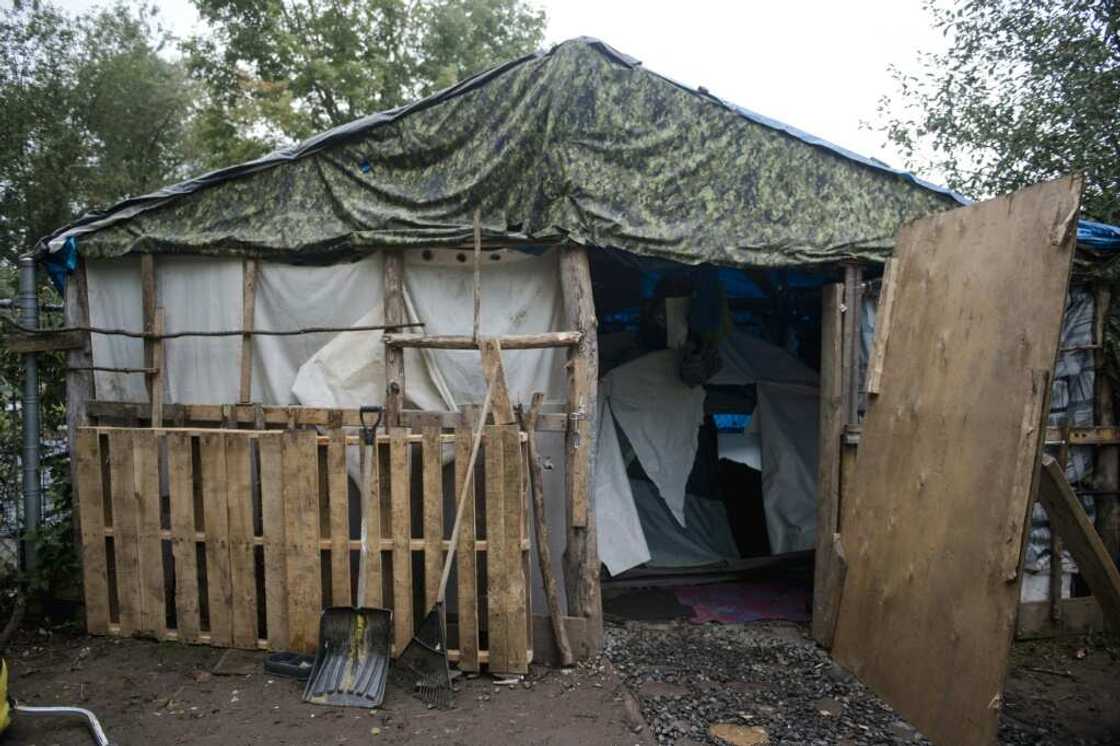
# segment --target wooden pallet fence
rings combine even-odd
[[[87,628],[91,634],[132,635],[225,647],[313,652],[318,644],[319,614],[326,604],[353,605],[359,574],[367,575],[367,603],[394,610],[394,655],[405,645],[434,601],[440,570],[448,549],[454,490],[463,483],[471,431],[462,426],[452,435],[431,424],[416,432],[399,427],[378,436],[376,453],[368,465],[357,434],[336,427],[323,436],[311,429],[265,430],[88,427],[79,429],[76,454]],[[471,478],[479,494],[472,494],[458,545],[454,585],[458,599],[449,609],[454,648],[448,652],[466,670],[524,673],[532,657],[529,558],[523,436],[516,427],[490,426],[483,437],[483,455]],[[360,568],[361,514],[367,518],[367,539],[374,548]],[[454,452],[453,478],[444,479],[444,452]],[[369,491],[359,490],[358,479],[369,479]]]

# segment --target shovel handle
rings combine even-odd
[[[474,432],[470,454],[464,480],[458,497],[455,520],[451,534],[448,554],[443,567],[436,600],[437,604],[444,601],[451,568],[455,555],[466,502],[466,497],[473,482],[474,469],[484,427],[489,413],[492,396],[496,387],[497,375],[495,375],[489,383],[486,395],[483,402],[481,413]]]

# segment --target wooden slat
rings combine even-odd
[[[319,507],[318,480],[318,449],[315,432],[306,430],[284,432],[283,473],[284,481],[283,485],[285,520],[289,648],[297,652],[310,653],[317,648],[318,622],[322,604],[319,539],[321,533]]]
[[[178,635],[183,642],[192,643],[198,642],[201,630],[200,619],[193,481],[192,437],[185,433],[169,433],[166,437],[169,471],[168,475],[171,542],[174,562],[175,586],[175,603]]]
[[[1097,600],[1107,620],[1116,631],[1120,633],[1120,573],[1074,492],[1066,480],[1062,467],[1050,456],[1043,456],[1042,478],[1039,485],[1038,496],[1052,524],[1076,563],[1082,577]]]
[[[120,635],[130,636],[142,629],[140,583],[139,542],[139,519],[135,493],[133,458],[133,432],[121,430],[108,435],[115,569],[119,614]]]
[[[261,504],[264,553],[264,582],[267,636],[270,648],[277,651],[289,650],[288,615],[288,583],[286,553],[286,530],[283,449],[283,433],[261,434],[257,440],[260,465]]]
[[[265,426],[288,426],[290,418],[294,427],[333,427],[340,412],[343,427],[360,427],[359,410],[309,407],[234,405],[227,412],[236,423],[261,429]],[[222,405],[208,404],[164,404],[164,420],[198,423],[222,423],[227,419]],[[144,403],[103,400],[87,401],[88,412],[91,417],[123,420],[132,419],[146,421],[150,415],[149,407]],[[401,410],[402,426],[418,427],[430,415],[438,415],[444,428],[456,428],[460,416],[459,412],[445,411],[426,412],[417,410]],[[559,412],[545,412],[540,415],[538,431],[565,432],[567,428],[567,415]],[[263,415],[263,422],[258,422],[258,415]]]
[[[110,618],[106,549],[106,542],[104,534],[104,499],[99,436],[96,431],[83,428],[78,430],[76,439],[77,471],[77,494],[81,503],[79,512],[82,548],[83,588],[87,631],[91,634],[108,634]]]
[[[231,613],[232,643],[235,648],[255,649],[258,636],[257,621],[257,592],[254,553],[254,537],[251,474],[252,465],[250,443],[248,437],[231,435],[225,438],[226,453],[229,545],[232,604]]]
[[[505,539],[504,502],[504,456],[499,426],[487,426],[484,431],[485,523],[488,550],[486,554],[486,611],[489,664],[492,671],[507,672],[509,667],[509,649],[508,628],[505,617],[508,608],[506,554],[500,551]]]
[[[430,335],[402,333],[384,335],[384,343],[392,347],[464,350],[473,350],[478,348],[478,342],[474,336],[442,335]],[[501,344],[503,349],[541,349],[577,346],[584,335],[577,331],[562,331],[560,332],[547,332],[532,334],[506,335],[494,338]]]
[[[894,267],[898,259],[886,259],[875,320],[875,329],[872,348],[869,354],[865,390],[868,395],[878,395],[880,388],[885,350],[891,326],[891,316],[893,311],[896,285],[893,280]]]
[[[209,622],[209,632],[212,645],[227,647],[233,644],[232,615],[232,589],[229,542],[228,478],[225,435],[217,433],[206,433],[199,437],[205,541],[206,576]]]
[[[517,425],[500,429],[502,453],[502,475],[503,481],[501,515],[503,524],[502,543],[488,556],[503,555],[505,598],[503,621],[507,629],[505,637],[507,646],[506,673],[528,673],[527,651],[530,646],[528,619],[528,595],[525,553],[522,548],[522,540],[525,534],[526,511],[521,440]],[[491,670],[498,670],[491,664]]]
[[[332,603],[336,606],[351,606],[351,597],[348,500],[349,496],[349,483],[347,471],[345,434],[340,427],[331,431],[327,452],[327,469],[329,512],[329,534],[331,549],[331,577]]]
[[[465,671],[479,671],[479,647],[476,540],[476,496],[474,488],[474,475],[467,472],[472,442],[472,431],[468,424],[462,423],[456,431],[455,470],[455,494],[460,495],[465,481],[470,481],[465,504],[456,553],[459,646],[460,652],[459,668]]]
[[[382,533],[380,468],[377,444],[368,446],[360,445],[361,476],[362,482],[360,486],[362,519],[361,527],[358,592],[357,605],[361,607],[382,607],[382,570],[381,555]]]
[[[840,450],[846,410],[842,366],[841,306],[844,286],[831,283],[822,289],[819,443],[817,493],[816,552],[815,556],[812,622],[812,636],[826,648],[831,646],[843,581],[834,535],[839,531],[840,497]]]
[[[248,332],[254,331],[255,303],[255,298],[259,263],[257,259],[246,258],[243,262],[243,290],[242,313],[242,329]],[[240,374],[239,401],[248,402],[252,400],[252,381],[253,337],[249,334],[243,334],[240,361]]]
[[[1074,247],[1081,181],[1070,177],[906,224],[896,240],[896,295],[879,396],[865,417],[851,489],[844,487],[840,530],[848,563],[832,654],[934,743],[976,745],[994,743],[1019,592],[1021,546],[1042,440],[1048,374],[1054,363]]]
[[[153,431],[138,430],[133,436],[135,488],[135,497],[138,515],[141,611],[141,633],[159,639],[166,633],[166,601],[164,591],[163,552],[160,521],[159,438]]]
[[[154,333],[157,298],[154,258],[152,254],[144,253],[140,258],[142,317],[144,331],[150,334]],[[143,340],[144,366],[149,369],[154,367],[154,339],[147,338]],[[152,377],[145,375],[145,382],[149,403],[152,399]]]
[[[400,428],[390,428],[391,534],[394,542],[393,557],[393,609],[394,631],[393,639],[395,655],[400,653],[413,635],[412,582],[410,537],[411,533],[410,484],[409,446],[406,439],[407,430]]]
[[[516,421],[506,382],[501,355],[501,346],[496,338],[485,338],[478,343],[481,351],[483,372],[487,381],[494,381],[494,391],[492,397],[492,411],[495,424],[502,425],[512,424]]]
[[[435,605],[443,563],[443,486],[442,447],[439,426],[423,428],[422,458],[423,462],[423,519],[425,546],[424,556],[425,564],[425,606],[429,609]]]
[[[12,354],[19,354],[76,350],[85,348],[88,332],[78,331],[46,331],[41,333],[27,332],[20,332],[0,337],[5,349]]]

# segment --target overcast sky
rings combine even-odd
[[[903,166],[897,153],[884,145],[881,133],[861,129],[861,123],[875,120],[878,97],[893,90],[886,68],[892,63],[909,70],[914,68],[917,51],[942,49],[944,39],[932,29],[919,0],[784,0],[777,2],[749,0],[529,0],[548,13],[547,41],[551,43],[578,36],[593,36],[640,60],[649,68],[693,87],[702,85],[718,96],[894,166]],[[198,18],[189,0],[155,0],[170,28],[182,37],[199,28]],[[61,0],[62,7],[82,11],[99,3],[94,0]]]

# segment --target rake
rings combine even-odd
[[[396,683],[405,688],[412,688],[415,694],[428,705],[443,708],[451,706],[452,689],[446,642],[446,613],[444,604],[449,577],[456,550],[467,497],[473,480],[474,469],[483,431],[489,412],[492,395],[499,376],[495,375],[490,382],[474,432],[465,478],[459,494],[448,554],[445,560],[435,602],[412,638],[396,660],[391,675]]]

